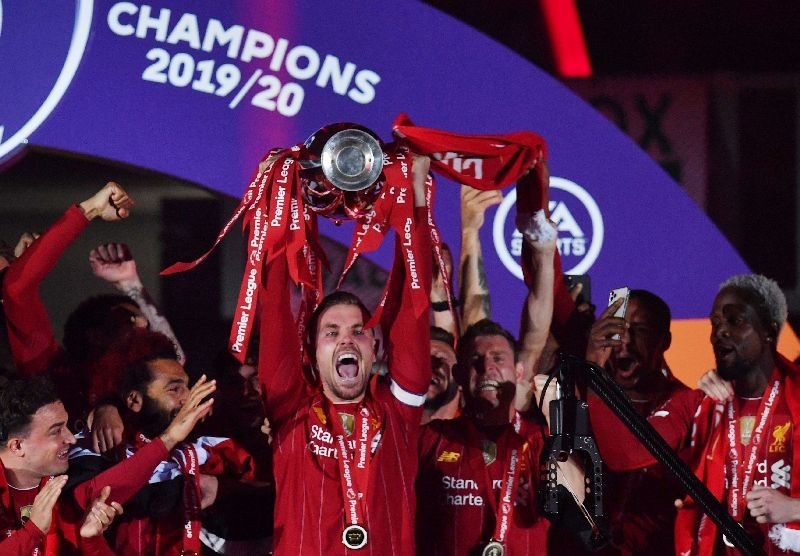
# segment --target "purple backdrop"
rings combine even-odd
[[[348,120],[369,126],[388,141],[393,118],[403,110],[419,125],[467,133],[496,133],[532,129],[549,142],[554,216],[559,224],[565,268],[591,273],[594,302],[601,305],[608,289],[622,285],[649,288],[666,298],[677,319],[705,317],[718,284],[730,274],[747,270],[743,261],[687,195],[635,144],[570,91],[530,63],[471,28],[423,4],[407,0],[379,6],[369,1],[336,2],[240,0],[221,3],[172,0],[146,3],[79,0],[67,7],[54,5],[45,12],[28,3],[0,2],[0,37],[4,69],[0,87],[0,160],[9,156],[28,139],[31,143],[110,159],[156,170],[238,197],[258,160],[270,147],[297,144],[323,124]],[[504,293],[493,298],[493,316],[514,330],[525,288],[514,273],[513,207],[508,203],[489,213],[482,235],[490,288]],[[458,186],[442,182],[435,211],[445,239],[458,249]],[[348,244],[352,228],[324,223],[323,232]],[[377,262],[387,267],[387,248],[374,255]]]

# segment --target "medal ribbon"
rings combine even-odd
[[[414,204],[414,196],[412,170],[413,158],[411,153],[404,144],[389,145],[392,150],[385,158],[384,173],[386,180],[381,193],[373,207],[357,225],[339,283],[340,286],[357,258],[363,253],[375,250],[379,247],[388,231],[389,226],[395,229],[406,269],[406,280],[410,282],[411,302],[417,316],[428,309],[428,293],[424,291],[418,278],[417,265],[420,257],[429,255],[420,252],[419,241],[415,239]],[[392,287],[392,274],[389,275],[380,302],[367,326],[373,326],[380,322],[382,313],[388,293]]]
[[[489,474],[488,467],[484,460],[483,468],[485,481],[488,491],[487,499],[496,519],[495,530],[490,540],[498,542],[505,546],[505,541],[512,522],[520,467],[520,459],[527,449],[527,444],[518,434],[512,434],[513,429],[506,429],[498,439],[497,446],[498,455],[502,452],[508,452],[508,456],[504,462],[504,469],[499,492],[495,495],[493,491],[493,482]],[[470,429],[471,443],[480,447],[482,436],[476,427],[471,424]]]
[[[344,505],[345,520],[348,525],[364,524],[364,520],[367,498],[372,457],[370,447],[375,436],[370,423],[370,413],[366,406],[362,404],[354,418],[354,433],[356,441],[356,455],[355,460],[351,460],[344,427],[339,414],[334,404],[330,403],[323,396],[323,407],[338,447],[338,461],[340,472],[340,479]]]
[[[178,450],[182,456],[182,461],[178,461],[184,476],[183,504],[184,520],[182,547],[182,555],[191,556],[201,554],[202,549],[200,540],[201,522],[200,516],[201,512],[201,495],[199,479],[199,466],[197,452],[193,445],[187,443],[180,446]],[[134,445],[137,449],[152,441],[142,433],[137,433],[134,439]],[[160,545],[160,541],[157,537],[156,545]]]
[[[738,399],[727,402],[727,412],[728,442],[729,448],[727,469],[729,481],[729,489],[728,510],[732,517],[738,521],[742,520],[745,512],[746,502],[746,495],[749,491],[753,480],[755,465],[768,423],[778,402],[780,391],[780,377],[778,372],[774,371],[770,380],[772,386],[768,395],[762,397],[756,418],[756,425],[752,433],[749,445],[745,449],[745,458],[742,462],[741,438],[740,423],[736,415],[737,411]],[[740,466],[744,462],[744,470],[740,478]]]
[[[289,149],[274,149],[265,156],[233,215],[223,227],[210,249],[191,263],[177,262],[160,273],[166,275],[185,271],[195,267],[208,257],[237,220],[244,215],[242,225],[248,239],[247,261],[238,297],[229,342],[229,349],[240,362],[244,361],[252,332],[260,290],[264,265],[278,256],[286,256],[293,281],[305,288],[304,309],[300,315],[299,326],[304,329],[312,312],[322,295],[322,276],[318,263],[328,264],[318,242],[315,219],[308,212],[303,202],[297,159],[308,155],[301,144]]]
[[[185,477],[183,495],[184,515],[183,550],[182,555],[200,555],[202,549],[200,540],[201,522],[201,493],[200,489],[198,457],[195,447],[190,444],[185,444],[178,448],[183,457],[180,463]]]
[[[438,227],[435,222],[433,212],[433,206],[436,189],[436,185],[435,178],[430,173],[426,182],[426,204],[428,223],[431,235],[431,243],[433,250],[435,260],[442,278],[449,310],[454,323],[458,321],[453,304],[453,295],[450,286],[450,279],[444,259],[442,246],[443,242],[439,233]]]
[[[380,246],[388,230],[388,217],[395,200],[389,193],[394,191],[389,184],[388,175],[387,179],[371,210],[366,211],[356,224],[352,241],[337,288],[341,286],[346,276],[359,256],[363,253],[374,251]],[[385,155],[384,168],[387,169],[393,165],[399,164],[395,151]]]

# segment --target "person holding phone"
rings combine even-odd
[[[701,392],[691,390],[673,376],[665,360],[665,354],[671,343],[670,325],[672,313],[664,300],[649,291],[638,289],[630,290],[626,298],[621,288],[612,292],[609,306],[592,326],[586,356],[586,360],[605,368],[618,385],[623,389],[638,412],[646,418],[677,418],[671,445],[678,449],[686,442],[686,431],[694,410],[702,397]],[[612,531],[612,552],[623,554],[674,554],[675,500],[683,495],[680,486],[660,464],[639,465],[631,456],[630,444],[619,440],[619,421],[595,395],[589,394],[590,416],[597,444],[607,468],[605,479],[606,507]],[[649,497],[636,496],[642,492],[649,492]],[[627,302],[627,310],[621,310]]]

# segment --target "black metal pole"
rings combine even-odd
[[[566,355],[563,364],[571,366],[580,366],[588,379],[588,384],[657,460],[671,473],[675,476],[691,497],[697,502],[731,542],[746,555],[759,556],[764,554],[762,548],[756,545],[740,525],[731,517],[723,506],[668,445],[653,427],[634,408],[621,388],[599,367],[576,357]]]

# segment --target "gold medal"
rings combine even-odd
[[[492,541],[487,544],[482,553],[483,556],[504,556],[504,546],[500,542]]]
[[[481,442],[481,448],[484,461],[486,465],[489,465],[495,461],[497,457],[497,444],[487,439],[483,439]]]
[[[367,531],[363,526],[356,524],[352,524],[344,529],[342,536],[342,542],[348,549],[360,549],[367,545]]]

